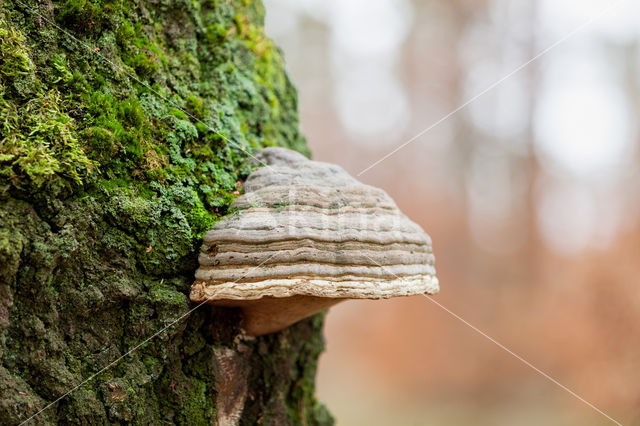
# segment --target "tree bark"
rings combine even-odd
[[[255,0],[160,0],[152,1],[70,0],[66,1],[6,0],[0,4],[0,357],[0,424],[103,424],[122,423],[145,424],[331,424],[331,416],[313,395],[317,358],[323,349],[321,314],[278,333],[254,339],[242,338],[236,311],[192,306],[188,298],[202,236],[228,208],[250,170],[247,154],[268,145],[285,146],[309,154],[298,128],[296,93],[285,74],[280,52],[263,33],[263,6]]]

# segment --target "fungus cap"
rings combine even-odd
[[[298,153],[284,148],[265,148],[257,157],[269,166],[259,168],[250,175],[244,185],[245,193],[237,198],[232,205],[233,213],[220,220],[205,236],[190,297],[193,302],[207,302],[213,305],[242,308],[242,326],[247,334],[256,336],[279,331],[298,321],[345,299],[375,299],[436,293],[438,289],[430,238],[420,227],[402,214],[393,201],[383,190],[360,183],[337,165],[310,160]]]

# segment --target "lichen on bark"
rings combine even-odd
[[[240,424],[331,424],[331,416],[314,398],[313,384],[318,355],[322,350],[322,315],[306,320],[280,333],[249,341],[237,340],[239,319],[235,312],[202,307],[189,314],[188,295],[202,235],[225,213],[250,169],[246,154],[265,146],[280,145],[309,154],[298,128],[296,93],[284,71],[281,53],[263,33],[264,9],[259,2],[238,0],[178,1],[146,1],[74,0],[63,1],[7,0],[0,5],[0,358],[0,424],[19,424],[163,328],[170,327],[35,418],[34,424],[64,423],[209,424],[217,420],[223,379],[220,352],[241,351],[234,363],[248,386],[239,420]]]

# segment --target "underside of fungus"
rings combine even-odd
[[[191,290],[191,300],[219,306],[240,307],[243,318],[242,327],[248,335],[256,336],[279,331],[298,321],[345,299],[375,299],[436,293],[438,289],[430,238],[420,227],[401,213],[393,201],[383,190],[360,183],[338,166],[309,160],[297,152],[281,148],[266,148],[257,158],[268,165],[253,172],[244,184],[245,193],[236,199],[232,206],[233,213],[220,221],[206,234],[199,259],[200,266]]]

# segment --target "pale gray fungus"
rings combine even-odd
[[[231,207],[234,213],[222,219],[206,234],[199,259],[200,266],[191,290],[191,300],[195,302],[207,301],[213,305],[239,307],[243,315],[243,327],[247,334],[255,336],[279,331],[300,320],[345,299],[375,299],[436,293],[438,288],[430,237],[416,224],[407,218],[383,190],[360,183],[337,165],[309,160],[298,153],[284,148],[266,148],[257,157],[267,165],[254,171],[244,184],[245,193],[237,198]]]

